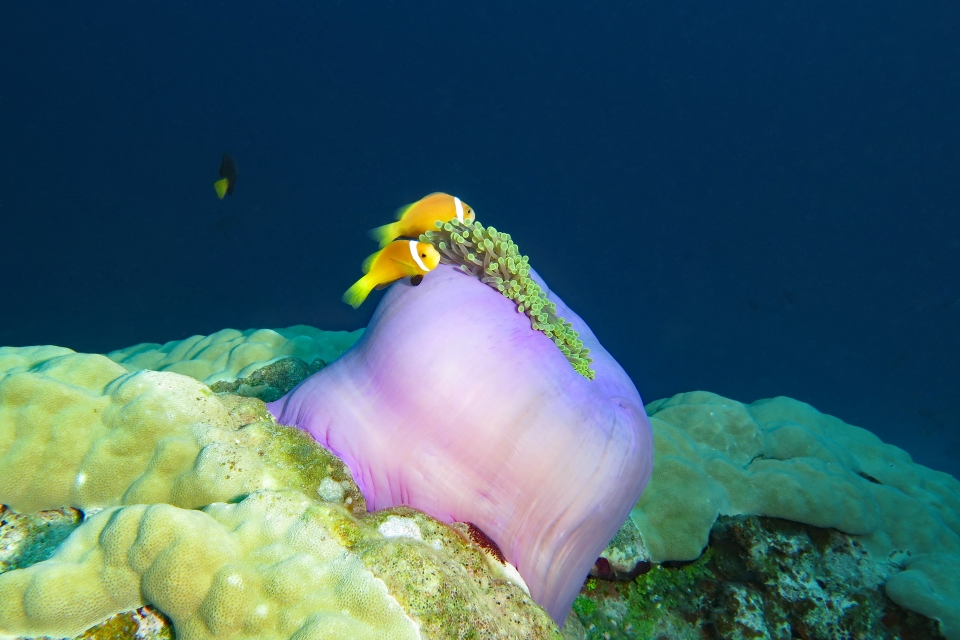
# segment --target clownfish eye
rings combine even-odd
[[[426,254],[421,252],[420,257],[425,258],[426,256]]]

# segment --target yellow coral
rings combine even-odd
[[[0,348],[0,463],[6,474],[0,490],[0,502],[23,512],[69,506],[85,509],[140,503],[164,503],[190,508],[233,499],[258,489],[281,486],[314,492],[324,477],[350,478],[342,463],[332,456],[317,461],[320,466],[301,473],[279,449],[284,439],[265,411],[258,422],[238,419],[209,388],[193,379],[169,372],[139,371],[131,373],[105,357],[45,347]],[[361,507],[360,492],[352,486],[340,495]],[[305,438],[295,430],[288,430],[295,441]],[[306,474],[311,475],[311,487],[303,480]]]
[[[324,510],[343,510],[333,505],[316,505],[297,493],[258,492],[238,504],[215,504],[200,512],[162,504],[112,508],[96,514],[80,527],[50,560],[0,576],[0,634],[74,636],[115,613],[152,603],[173,620],[179,638],[249,637],[254,638],[327,637],[419,639],[419,625],[408,617],[380,580],[326,530]],[[333,630],[346,636],[324,635]]]
[[[342,462],[296,429],[275,425],[260,400],[216,395],[196,380],[171,372],[138,371],[130,373],[107,358],[54,347],[0,348],[0,463],[5,470],[0,502],[26,511],[69,505],[93,512],[47,560],[0,575],[0,635],[75,635],[115,614],[150,603],[173,620],[178,638],[401,638],[454,637],[480,629],[489,638],[546,638],[559,636],[551,620],[505,572],[491,571],[481,551],[448,527],[410,509],[367,516],[363,499]],[[389,538],[377,528],[390,517],[401,517],[422,534],[419,540]],[[409,588],[426,577],[432,590]]]

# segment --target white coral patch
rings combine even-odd
[[[345,494],[344,488],[341,484],[330,478],[324,478],[317,488],[317,492],[321,499],[328,502],[342,502]]]
[[[405,537],[419,540],[423,539],[421,531],[415,520],[410,518],[395,516],[389,516],[385,522],[381,523],[378,529],[382,536],[389,538],[398,537]]]

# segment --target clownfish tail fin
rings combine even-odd
[[[379,243],[380,248],[384,247],[400,235],[396,231],[397,223],[391,223],[370,230],[368,234],[371,238]]]
[[[342,295],[342,300],[356,310],[360,306],[372,290],[377,282],[369,275],[365,275],[356,282]]]

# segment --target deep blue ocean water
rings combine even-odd
[[[365,326],[379,295],[355,312],[339,300],[374,247],[364,231],[391,220],[394,208],[437,190],[456,194],[476,209],[479,221],[510,233],[554,290],[583,317],[631,375],[646,401],[701,388],[747,402],[776,395],[795,396],[904,448],[924,464],[960,475],[960,4],[935,0],[923,3],[371,2],[303,3],[201,2],[65,4],[5,3],[0,7],[0,345],[56,344],[99,353],[139,342],[162,342],[226,328],[279,327],[302,323],[332,330]],[[241,172],[234,196],[218,201],[212,188],[223,151],[232,152]]]

